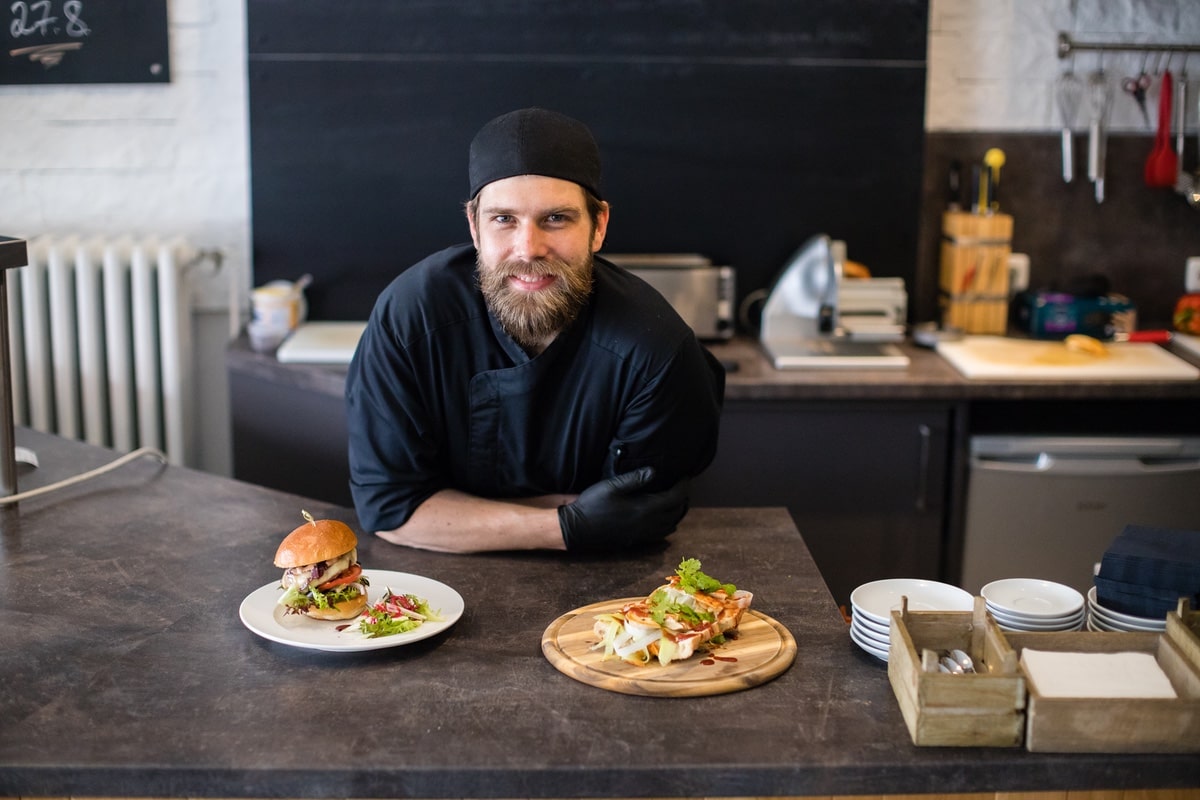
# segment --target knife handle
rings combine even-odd
[[[1091,124],[1087,126],[1087,180],[1093,181],[1100,177],[1100,120],[1092,120]]]
[[[1144,342],[1158,344],[1167,344],[1173,339],[1173,333],[1168,330],[1144,330],[1130,332],[1122,339],[1131,342]]]
[[[1065,183],[1072,183],[1074,176],[1073,133],[1072,129],[1064,127],[1061,132],[1062,168],[1062,176]]]

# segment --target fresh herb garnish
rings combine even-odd
[[[676,572],[680,579],[679,587],[685,592],[696,592],[711,593],[722,588],[727,594],[732,596],[737,589],[733,584],[722,583],[701,571],[701,562],[693,558],[681,560]]]

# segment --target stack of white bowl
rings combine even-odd
[[[961,588],[930,580],[897,578],[875,581],[861,585],[852,592],[850,634],[852,640],[863,650],[883,661],[887,661],[890,642],[890,615],[892,610],[900,608],[902,596],[908,598],[907,606],[910,611],[972,611],[974,598]]]
[[[1075,631],[1083,628],[1087,614],[1083,595],[1072,587],[1046,580],[1023,578],[1011,578],[994,581],[984,586],[980,592],[986,603],[986,607],[1000,628],[1007,631]]]
[[[1089,591],[1087,597],[1088,610],[1087,625],[1088,630],[1099,632],[1135,632],[1140,631],[1161,632],[1166,630],[1166,618],[1157,619],[1132,615],[1116,611],[1103,606],[1097,599],[1097,590],[1094,585]]]

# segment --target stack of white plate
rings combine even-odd
[[[890,615],[892,610],[900,608],[902,597],[907,597],[909,611],[943,610],[948,611],[970,611],[973,607],[973,597],[961,588],[930,580],[897,578],[880,580],[861,585],[852,592],[850,637],[860,648],[883,661],[887,661],[890,642]]]
[[[1097,591],[1094,585],[1089,591],[1087,597],[1088,609],[1087,628],[1092,631],[1136,632],[1141,631],[1158,632],[1165,631],[1166,625],[1165,616],[1161,619],[1136,616],[1116,611],[1101,605],[1097,598]]]
[[[986,601],[986,607],[1002,630],[1013,631],[1075,631],[1083,628],[1086,616],[1084,596],[1069,586],[1046,580],[1022,578],[1011,578],[994,581],[984,586],[980,593]]]

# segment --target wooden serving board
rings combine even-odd
[[[542,637],[542,652],[560,672],[583,683],[618,693],[648,696],[691,697],[729,693],[754,687],[771,680],[786,671],[794,661],[798,646],[790,632],[775,620],[752,609],[744,613],[735,637],[723,644],[701,647],[689,660],[672,662],[663,667],[656,660],[644,666],[635,666],[615,657],[606,660],[602,649],[592,649],[600,638],[592,631],[596,615],[616,612],[639,597],[598,602],[564,614],[549,625]]]

